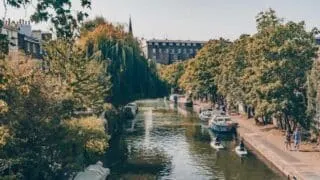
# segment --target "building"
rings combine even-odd
[[[1,34],[5,35],[5,38],[7,38],[8,42],[9,40],[7,49],[9,54],[13,54],[18,52],[18,40],[19,24],[14,21],[10,22],[12,21],[9,19],[5,21],[2,28],[0,32],[1,32]]]
[[[160,40],[152,39],[154,40],[149,40],[144,42],[141,46],[143,47],[143,54],[149,59],[155,60],[157,63],[164,64],[170,64],[179,61],[181,61],[189,59],[195,57],[195,56],[199,49],[201,49],[206,42],[204,41],[192,41],[186,40],[188,41],[176,40]]]
[[[50,41],[52,39],[52,35],[51,33],[43,32],[39,30],[34,30],[33,32],[32,30],[31,36],[25,35],[27,34],[20,34],[19,32],[19,49],[21,49],[25,54],[30,55],[34,58],[38,59],[42,59],[43,57],[43,43],[46,42]]]
[[[1,34],[5,35],[9,42],[8,47],[8,52],[9,56],[14,57],[16,53],[17,54],[19,50],[23,52],[28,55],[31,55],[33,59],[34,58],[38,59],[42,59],[43,52],[42,48],[43,42],[46,42],[51,40],[52,39],[52,35],[51,33],[43,32],[39,30],[32,30],[31,26],[30,21],[19,20],[18,22],[12,21],[9,19],[7,20],[6,20],[3,27],[0,32],[1,32]]]

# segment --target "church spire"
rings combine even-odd
[[[129,34],[132,35],[133,35],[132,24],[131,19],[131,15],[129,18]]]

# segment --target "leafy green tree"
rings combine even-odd
[[[88,96],[86,91],[80,91],[82,86],[71,86],[75,83],[82,83],[85,81],[74,80],[69,83],[61,83],[61,78],[56,77],[53,73],[45,73],[36,66],[30,61],[10,61],[5,64],[6,69],[5,78],[10,82],[6,86],[6,101],[8,106],[7,110],[1,118],[1,144],[0,157],[11,170],[1,171],[2,176],[13,176],[17,179],[65,179],[69,177],[74,173],[82,169],[86,164],[91,163],[90,159],[94,159],[97,155],[101,156],[107,146],[107,136],[104,132],[104,126],[102,121],[96,117],[85,119],[73,119],[71,112],[74,107],[72,104],[78,104],[77,95],[75,92],[82,93],[84,97]],[[78,73],[74,70],[68,70],[70,76],[73,77]],[[92,88],[97,86],[93,80],[93,86],[89,84],[85,84]],[[84,66],[78,66],[80,75]],[[70,87],[78,89],[70,92]],[[93,78],[95,74],[88,72]],[[82,77],[88,77],[84,73]],[[57,67],[52,66],[51,70]],[[77,65],[74,61],[72,65]],[[94,69],[99,68],[97,65]],[[82,61],[79,57],[78,61]]]
[[[159,74],[162,80],[163,80],[168,84],[169,88],[178,89],[179,87],[178,81],[184,72],[185,68],[184,63],[180,62],[169,65],[161,65],[159,69]]]
[[[229,48],[230,48],[229,52],[224,56],[219,68],[221,69],[220,73],[216,76],[217,87],[220,94],[225,97],[229,105],[235,105],[239,103],[246,103],[245,93],[244,89],[249,85],[247,84],[242,84],[241,81],[244,76],[244,70],[247,66],[248,52],[247,50],[249,45],[252,38],[248,35],[241,35],[239,39],[235,40]]]
[[[207,43],[198,53],[194,60],[191,60],[186,66],[186,70],[179,81],[180,85],[185,88],[192,91],[196,94],[201,97],[206,97],[210,94],[212,96],[214,101],[218,101],[218,96],[216,79],[218,74],[220,74],[220,65],[223,61],[224,56],[227,52],[230,45],[230,42],[224,39],[217,40],[212,40]]]
[[[247,77],[251,76],[243,81],[251,86],[247,93],[250,104],[254,105],[256,109],[256,116],[270,116],[273,114],[280,113],[282,118],[285,120],[285,124],[290,127],[292,121],[294,126],[298,123],[305,127],[309,127],[309,119],[306,115],[306,90],[305,86],[307,73],[312,67],[313,60],[316,56],[317,49],[314,42],[314,33],[305,31],[304,22],[296,23],[292,22],[288,22],[284,24],[277,21],[274,11],[270,10],[268,12],[262,13],[257,18],[258,27],[260,27],[259,31],[253,38],[252,45],[249,49],[249,56],[248,65],[245,71]]]
[[[87,24],[95,24],[87,28],[94,28],[92,31],[86,33],[86,28],[84,28],[84,32],[79,42],[82,48],[86,51],[88,56],[95,56],[98,61],[106,62],[108,65],[105,71],[106,74],[110,74],[112,83],[111,96],[106,97],[107,101],[117,105],[121,105],[138,98],[155,97],[165,93],[159,87],[163,86],[156,73],[155,66],[143,57],[140,48],[138,41],[130,34],[124,30],[123,26],[116,26],[101,20],[95,20],[87,22]]]
[[[47,73],[60,80],[60,84],[65,85],[66,93],[64,94],[69,94],[71,99],[74,101],[74,105],[79,108],[89,108],[94,110],[97,112],[101,112],[103,108],[104,101],[104,97],[108,95],[111,85],[110,79],[108,75],[104,73],[104,69],[106,68],[106,64],[103,62],[99,62],[92,57],[88,57],[80,48],[74,46],[67,41],[57,40],[58,41],[53,41],[46,45],[45,48],[46,53],[45,60],[48,64]]]

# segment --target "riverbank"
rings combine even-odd
[[[283,133],[272,125],[263,126],[259,126],[255,125],[254,121],[249,119],[249,120],[245,118],[240,115],[231,115],[232,118],[239,123],[238,131],[241,137],[243,137],[248,147],[253,150],[253,152],[264,159],[268,165],[271,165],[276,168],[287,177],[288,175],[291,179],[294,175],[298,180],[320,180],[320,153],[313,149],[311,145],[307,144],[302,144],[300,152],[287,150],[285,150]],[[207,103],[195,102],[194,107],[195,112],[199,113],[200,108],[205,108],[212,105]]]

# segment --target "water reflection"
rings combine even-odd
[[[194,114],[190,112],[186,115],[184,111],[176,107],[170,107],[169,103],[162,100],[149,100],[139,102],[138,103],[140,111],[136,118],[126,124],[127,133],[123,136],[111,143],[111,147],[106,157],[106,162],[111,168],[112,175],[110,179],[211,179],[243,179],[247,180],[266,179],[270,180],[275,179],[283,179],[267,168],[264,164],[251,154],[246,158],[242,160],[235,154],[233,150],[236,145],[233,134],[221,137],[227,150],[217,151],[210,147],[211,141],[216,135],[207,129],[205,124],[202,124]]]

